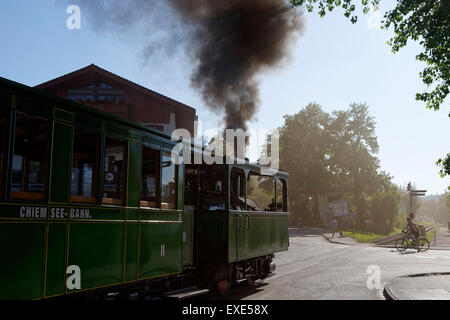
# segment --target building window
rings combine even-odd
[[[107,102],[113,104],[118,104],[123,103],[124,97],[123,99],[123,95],[99,95],[98,97],[98,101],[103,102]]]
[[[102,204],[109,205],[124,205],[125,194],[124,190],[126,175],[126,152],[127,142],[107,137],[105,141],[104,176],[104,193],[102,201]]]
[[[162,169],[161,200],[161,209],[176,209],[177,189],[177,185],[176,187],[177,182],[176,167],[171,158],[170,154],[166,153],[163,153],[162,162]]]
[[[90,132],[79,129],[75,129],[75,135],[73,153],[73,160],[71,176],[71,201],[78,203],[97,203],[97,194],[98,156],[99,152],[98,145],[99,138],[97,133]]]
[[[142,208],[143,207],[158,208],[159,180],[159,169],[160,155],[159,151],[149,148],[143,147],[142,177],[141,196],[141,200],[140,204]]]
[[[70,94],[66,97],[70,100],[77,101],[94,101],[94,95],[92,94]]]
[[[39,118],[33,117],[18,113],[16,120],[15,140],[12,170],[11,198],[15,199],[46,200],[48,181],[49,148],[50,128],[50,122]]]
[[[4,180],[4,165],[5,157],[6,151],[5,153],[6,140],[9,135],[6,132],[6,117],[4,114],[0,114],[0,198],[3,194]]]
[[[269,176],[261,176],[254,174],[250,173],[248,178],[247,185],[247,204],[248,210],[265,211],[276,211],[275,192],[275,181],[273,177]]]
[[[102,89],[112,89],[112,88],[111,86],[106,84],[102,82],[99,84],[99,88]]]

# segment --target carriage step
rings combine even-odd
[[[165,298],[180,300],[191,298],[209,293],[209,289],[199,289],[196,287],[191,287],[184,289],[165,293]]]

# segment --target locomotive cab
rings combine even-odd
[[[255,280],[266,278],[274,269],[273,258],[275,252],[284,251],[288,249],[287,174],[278,170],[274,175],[264,175],[263,167],[257,164],[246,163],[227,165],[196,165],[186,166],[186,186],[197,191],[191,191],[191,198],[197,198],[197,204],[194,215],[194,260],[197,265],[196,280],[200,286],[213,288],[219,293],[226,292],[231,284],[246,280],[252,285]],[[193,181],[197,181],[197,188],[192,188]]]

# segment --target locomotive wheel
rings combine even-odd
[[[226,296],[229,292],[231,285],[231,281],[230,283],[229,279],[223,279],[216,282],[216,290],[219,296]]]
[[[256,281],[255,279],[251,277],[247,277],[247,284],[251,287],[253,288],[256,287]]]

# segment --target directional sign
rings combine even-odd
[[[411,197],[415,196],[413,197],[425,196],[425,192],[426,194],[427,190],[410,190],[410,197]]]

